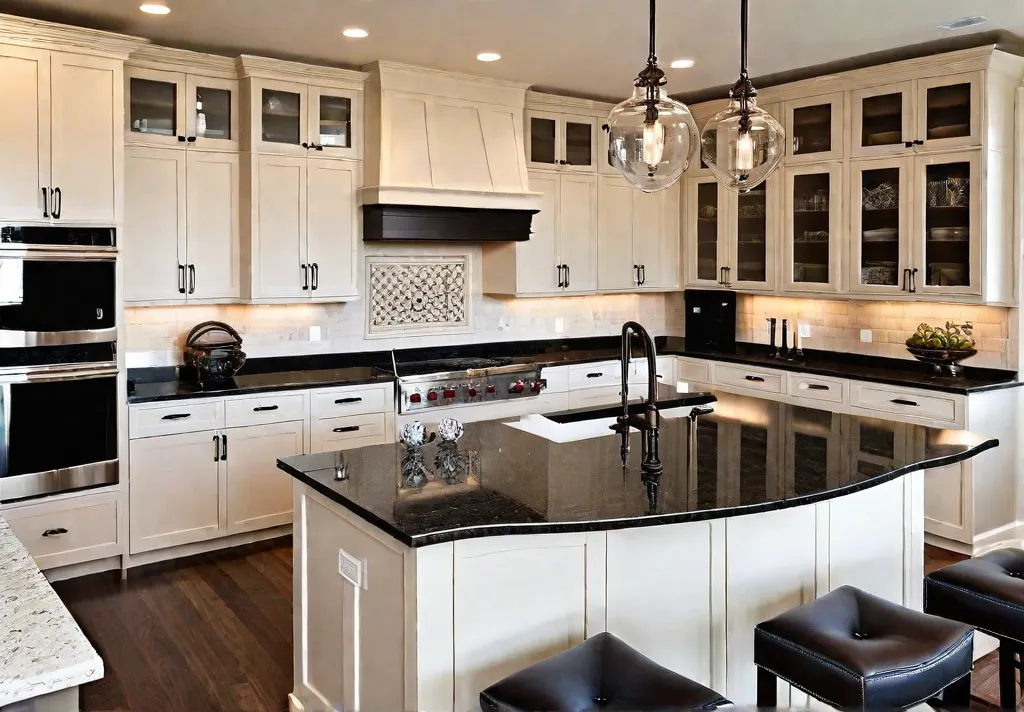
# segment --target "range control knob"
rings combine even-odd
[[[429,391],[427,395],[428,402],[429,401],[436,401],[438,398],[438,393],[435,391]]]
[[[521,381],[516,381],[509,386],[509,393],[522,393],[525,389],[525,384]]]
[[[467,392],[469,397],[475,397],[477,394],[477,389],[473,387],[469,387]]]
[[[533,381],[531,384],[531,391],[537,393],[541,392],[546,386],[546,381],[542,379],[542,380]]]
[[[497,391],[496,390],[494,385],[488,385],[486,388],[486,392],[489,394],[493,394]]]
[[[422,399],[419,392],[410,394],[409,399],[410,403],[420,403]]]
[[[448,388],[443,391],[443,395],[445,399],[453,399],[456,393],[454,389]]]

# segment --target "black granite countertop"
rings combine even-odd
[[[406,545],[414,547],[475,537],[514,534],[607,530],[734,516],[817,502],[873,486],[915,470],[955,463],[998,445],[997,440],[969,433],[840,414],[725,393],[715,393],[714,414],[699,416],[694,437],[694,464],[690,466],[691,440],[688,417],[666,418],[662,421],[660,455],[665,469],[657,483],[643,482],[640,473],[640,433],[633,432],[625,468],[620,453],[620,436],[612,432],[576,442],[557,443],[514,426],[518,419],[468,424],[460,441],[453,447],[436,441],[412,452],[400,443],[280,459],[277,466]],[[339,466],[345,479],[337,479]]]
[[[134,386],[127,399],[132,403],[160,401],[209,396],[393,381],[391,352],[352,353],[250,359],[232,382],[204,389],[184,378],[179,379],[175,368],[129,369],[129,378]],[[732,352],[711,352],[688,349],[683,338],[662,336],[655,339],[658,354],[686,356],[828,376],[847,378],[961,394],[981,392],[1022,385],[1015,372],[966,366],[962,377],[934,377],[927,365],[915,361],[822,351],[806,350],[803,359],[793,361],[772,358],[766,345],[739,342]],[[401,363],[459,357],[504,357],[518,363],[530,363],[542,366],[568,365],[618,359],[620,354],[619,336],[574,339],[504,342],[399,350],[394,354],[401,371]]]

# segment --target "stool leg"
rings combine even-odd
[[[1001,639],[999,647],[999,686],[1000,708],[1012,710],[1016,709],[1017,686],[1016,677],[1016,647],[1009,641]]]
[[[757,682],[756,703],[758,708],[773,708],[777,707],[777,679],[774,674],[760,667],[757,667]]]
[[[943,707],[947,709],[968,709],[970,705],[971,687],[971,673],[968,674],[946,687],[943,691],[942,696]]]

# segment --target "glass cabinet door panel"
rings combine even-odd
[[[738,203],[736,221],[736,255],[734,260],[736,273],[732,278],[739,282],[748,282],[763,283],[768,281],[767,252],[768,226],[768,181],[749,192],[736,195]]]
[[[565,159],[567,164],[577,166],[595,166],[593,156],[594,149],[593,142],[593,123],[580,123],[568,120],[565,123]]]
[[[266,142],[299,145],[301,141],[301,97],[299,93],[263,88],[262,93],[262,140]]]
[[[196,91],[194,109],[196,113],[195,134],[198,138],[208,138],[230,140],[234,138],[231,131],[232,121],[231,109],[232,101],[231,91],[225,89],[197,86]]]
[[[832,151],[832,107],[830,103],[796,108],[793,111],[793,134],[792,138],[794,155],[825,153]]]
[[[173,82],[164,82],[132,77],[129,84],[130,108],[130,128],[132,132],[156,134],[166,136],[176,136],[178,132],[177,117],[177,84]]]
[[[708,182],[697,185],[697,226],[696,231],[697,253],[697,266],[696,275],[699,280],[720,281],[719,271],[719,190],[717,182]]]
[[[557,165],[557,119],[538,116],[530,116],[530,162],[536,164]]]
[[[860,221],[860,282],[865,285],[896,286],[900,285],[901,246],[903,238],[900,203],[902,182],[899,167],[862,170],[861,177]]]
[[[809,173],[793,175],[792,214],[790,218],[793,224],[792,243],[793,254],[792,277],[795,283],[829,284],[831,272],[830,256],[831,224],[830,215],[831,173]]]
[[[897,92],[866,97],[861,100],[861,129],[859,138],[861,147],[897,145],[904,143],[903,132],[903,105],[904,101],[903,93]]]
[[[965,161],[929,165],[925,167],[925,185],[926,191],[924,249],[924,276],[918,276],[918,282],[934,287],[962,287],[971,285],[972,209],[971,162]]]
[[[319,99],[318,137],[317,141],[318,145],[346,148],[351,147],[352,137],[352,101],[348,97],[320,94]]]
[[[925,113],[925,140],[945,139],[971,136],[972,106],[972,86],[970,82],[950,85],[929,87],[926,92]]]

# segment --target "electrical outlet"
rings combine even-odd
[[[860,329],[860,342],[871,343],[872,341],[872,331],[869,329]]]
[[[798,326],[798,331],[800,338],[809,338],[811,335],[811,328],[810,324],[800,323]]]
[[[339,549],[339,574],[357,588],[365,588],[365,562],[349,554],[343,550]]]
[[[312,342],[317,342],[321,340],[322,336],[321,331],[321,327],[315,325],[309,327],[309,340]]]
[[[560,334],[564,333],[564,318],[560,317],[556,317],[554,325],[555,333]]]

